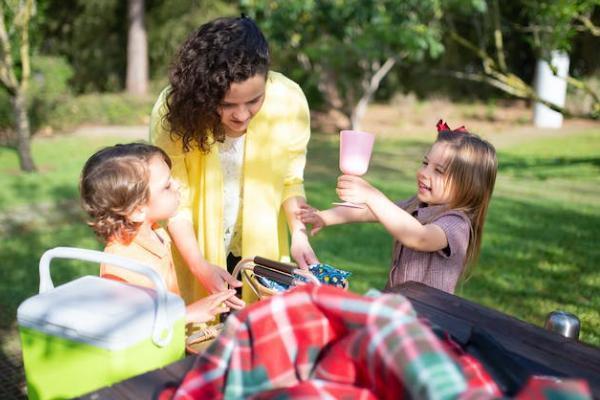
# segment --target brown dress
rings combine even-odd
[[[444,206],[419,206],[413,213],[414,217],[422,223],[432,223],[442,228],[446,235],[448,243],[447,247],[441,250],[433,252],[417,251],[404,246],[399,241],[395,241],[392,256],[392,263],[386,288],[394,287],[408,281],[417,281],[433,287],[450,293],[454,293],[455,288],[464,266],[471,229],[471,224],[467,215],[463,211],[452,210],[442,211]],[[405,210],[408,201],[397,202],[396,204]]]

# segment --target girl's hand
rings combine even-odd
[[[191,304],[186,307],[186,322],[203,323],[213,320],[216,315],[225,312],[227,312],[231,309],[224,303],[235,296],[236,291],[232,289],[212,294],[202,299]]]
[[[313,236],[317,234],[320,230],[327,225],[317,209],[314,208],[307,204],[300,205],[300,211],[297,212],[297,216],[304,224],[311,225],[310,235]]]
[[[204,265],[203,276],[201,280],[202,285],[211,293],[216,293],[226,291],[229,286],[235,288],[242,286],[242,282],[233,278],[226,270],[215,265],[208,263]],[[233,309],[238,310],[245,306],[245,302],[234,296],[225,300],[225,304]]]
[[[343,175],[338,178],[336,192],[342,201],[358,204],[368,204],[370,198],[380,192],[379,191],[362,178],[357,176],[347,175]]]
[[[299,268],[307,270],[310,265],[320,263],[316,256],[308,240],[305,229],[301,229],[293,232],[291,237],[291,241],[290,252],[292,257],[296,263],[299,267]]]

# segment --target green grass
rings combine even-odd
[[[568,136],[536,138],[532,135],[499,149],[499,175],[485,230],[481,257],[472,277],[457,290],[459,295],[539,325],[550,311],[560,309],[576,313],[582,321],[581,340],[600,346],[600,271],[597,266],[600,255],[597,244],[600,230],[600,132],[582,131]],[[99,244],[85,224],[77,204],[77,180],[82,164],[96,148],[123,140],[112,138],[56,137],[34,141],[34,155],[42,172],[36,175],[24,175],[18,172],[17,160],[13,153],[0,148],[0,211],[6,221],[0,229],[0,306],[1,310],[0,330],[13,329],[16,309],[19,303],[36,292],[38,283],[37,261],[45,249],[61,245],[99,248]],[[378,224],[358,224],[327,228],[312,240],[320,260],[352,271],[351,290],[362,293],[371,287],[380,288],[384,286],[389,268],[392,239]],[[393,199],[408,197],[415,192],[414,173],[429,144],[430,135],[424,134],[424,139],[378,139],[370,170],[366,177]],[[316,207],[327,207],[335,199],[335,181],[339,172],[337,164],[337,142],[335,137],[315,134],[310,144],[306,177],[308,200]],[[82,263],[66,262],[53,265],[53,274],[60,283],[83,273],[95,273],[98,268]],[[24,209],[37,217],[21,224],[17,216]]]

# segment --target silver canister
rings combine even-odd
[[[558,333],[569,338],[578,339],[580,330],[580,321],[576,315],[564,311],[556,310],[549,313],[545,322],[545,328]]]

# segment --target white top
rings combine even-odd
[[[230,137],[226,136],[224,142],[218,144],[219,149],[219,153],[223,176],[223,216],[224,242],[226,254],[230,252],[237,256],[241,256],[241,236],[239,227],[241,226],[242,184],[242,169],[244,158],[244,151],[245,135],[238,137]]]

